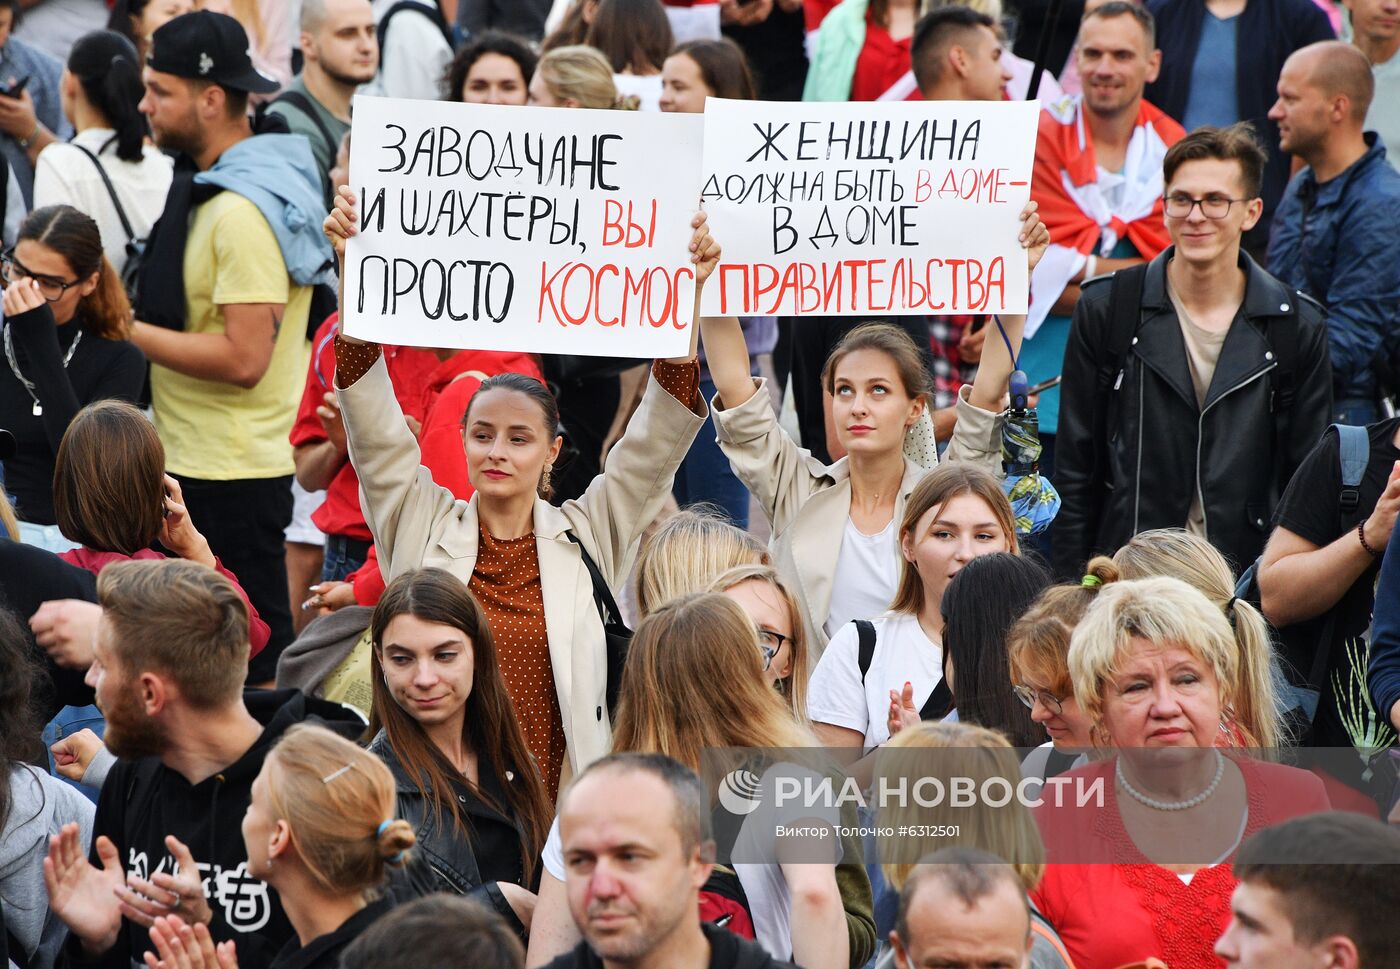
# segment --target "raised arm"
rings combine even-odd
[[[1005,332],[1005,339],[994,321],[989,323],[980,363],[968,400],[974,406],[986,411],[998,411],[1002,409],[1002,398],[1014,366],[1013,354],[1019,357],[1026,316],[1004,316],[1000,317],[1001,327]],[[1022,211],[1018,242],[1027,251],[1028,275],[1032,275],[1050,241],[1048,230],[1038,216],[1038,202],[1030,201]]]
[[[708,317],[701,320],[701,328],[706,356],[706,363],[723,408],[727,410],[743,405],[756,391],[756,385],[751,373],[748,348],[740,321],[734,317]]]

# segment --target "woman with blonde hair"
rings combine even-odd
[[[1019,553],[1012,509],[997,479],[989,472],[966,462],[943,464],[923,477],[907,499],[898,531],[898,546],[903,558],[897,590],[887,612],[869,622],[860,617],[838,630],[817,664],[810,684],[808,713],[825,746],[876,747],[889,738],[891,715],[907,701],[926,719],[942,718],[952,706],[952,694],[943,677],[943,595],[953,576],[973,558],[997,552]]]
[[[1273,749],[1287,742],[1280,720],[1278,687],[1283,677],[1278,667],[1268,626],[1261,613],[1248,602],[1234,597],[1235,577],[1223,555],[1204,538],[1179,529],[1154,529],[1138,533],[1112,556],[1123,580],[1165,576],[1181,579],[1219,607],[1233,629],[1239,652],[1238,677],[1233,705],[1225,710],[1226,719],[1241,745]]]
[[[747,565],[768,565],[770,560],[767,550],[749,533],[735,526],[717,513],[702,506],[681,510],[661,523],[644,543],[638,557],[636,575],[635,592],[639,621],[670,600],[706,590],[718,575],[732,568]]]
[[[737,602],[756,624],[764,661],[764,679],[786,699],[791,713],[799,723],[807,723],[807,685],[810,674],[810,663],[798,603],[770,564],[743,564],[729,569],[715,579],[709,591],[722,593]]]
[[[706,749],[745,748],[801,748],[815,745],[815,737],[793,719],[785,702],[762,676],[763,652],[752,621],[733,599],[711,593],[689,596],[666,604],[637,626],[624,672],[613,737],[613,752],[661,752],[699,772]],[[790,960],[809,969],[843,969],[864,964],[874,950],[875,936],[868,879],[862,865],[856,864],[739,864],[734,867],[753,916],[756,938],[776,960]],[[533,922],[527,966],[541,966],[575,946],[580,937],[568,910],[563,884],[565,865],[556,822],[542,856],[545,869]],[[848,840],[846,858],[858,857]]]
[[[404,864],[415,842],[412,826],[395,817],[395,784],[389,770],[374,755],[319,725],[299,724],[289,728],[266,758],[252,785],[250,802],[242,824],[248,874],[275,889],[296,934],[272,960],[272,969],[337,969],[341,951],[390,908],[389,901],[377,897],[389,869]],[[205,924],[187,925],[176,916],[157,918],[150,933],[157,952],[145,954],[150,969],[231,969],[237,965],[233,941],[215,946]]]
[[[1033,896],[1081,969],[1106,969],[1155,956],[1176,969],[1218,967],[1212,946],[1227,924],[1235,881],[1229,865],[1242,841],[1254,832],[1296,815],[1331,809],[1321,780],[1304,771],[1248,757],[1225,722],[1226,711],[1235,705],[1240,657],[1235,635],[1221,610],[1200,592],[1177,578],[1160,577],[1107,584],[1089,607],[1073,634],[1068,661],[1075,692],[1101,743],[1113,746],[1102,758],[1061,776],[1072,781],[1071,791],[1101,791],[1087,802],[1076,796],[1045,800],[1038,816],[1050,864]]]
[[[530,105],[546,107],[632,110],[637,107],[636,99],[620,97],[608,59],[595,48],[583,45],[573,45],[553,49],[541,57],[528,88]]]
[[[909,799],[879,805],[878,856],[885,882],[897,897],[921,858],[941,848],[966,847],[982,849],[1010,863],[1028,894],[1038,885],[1045,870],[1045,849],[1030,809],[1014,796],[1006,805],[995,808],[979,802],[965,807],[951,807],[947,798],[932,806]],[[1022,777],[1015,750],[1000,732],[966,723],[926,723],[902,731],[885,745],[875,759],[876,784],[892,789],[925,777],[968,777],[980,791],[986,781],[1005,779],[1014,791]],[[1039,969],[1064,969],[1068,966],[1062,945],[1052,925],[1032,906],[1032,964]],[[877,930],[886,933],[892,928],[893,910],[887,913],[877,904]],[[894,836],[903,825],[903,830],[941,830],[942,836]],[[876,966],[885,969],[894,963],[886,956]]]

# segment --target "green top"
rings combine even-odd
[[[292,133],[304,135],[308,140],[321,175],[327,208],[333,203],[333,190],[329,176],[341,141],[350,129],[350,124],[339,119],[309,92],[302,77],[298,76],[283,88],[283,95],[268,106],[268,111],[285,119]],[[298,107],[283,98],[290,92],[294,92],[307,100],[315,113],[315,119]]]

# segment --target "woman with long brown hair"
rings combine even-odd
[[[762,675],[764,653],[753,621],[736,602],[722,594],[708,593],[683,597],[657,609],[637,627],[624,670],[613,737],[613,752],[660,752],[698,771],[707,748],[800,748],[816,745],[815,737],[793,719],[785,701]],[[790,960],[809,969],[842,969],[863,964],[873,952],[875,939],[868,877],[859,862],[837,865],[776,863],[733,866],[753,916],[755,935],[775,959]],[[565,863],[556,825],[543,854],[544,873],[526,965],[539,966],[571,948],[580,940],[564,898]],[[855,858],[848,840],[846,857]]]
[[[505,685],[492,632],[479,603],[461,581],[443,570],[427,568],[402,574],[389,585],[371,617],[373,706],[370,723],[370,750],[383,758],[396,779],[398,814],[414,826],[418,845],[414,859],[392,878],[395,891],[401,898],[446,891],[479,896],[523,933],[532,907],[531,886],[537,884],[536,864],[552,814]]]
[[[14,433],[19,448],[5,464],[5,485],[15,500],[24,540],[57,552],[73,546],[58,533],[52,499],[54,462],[63,434],[80,408],[101,398],[138,399],[145,376],[145,360],[140,350],[129,341],[131,308],[122,283],[105,256],[100,231],[93,219],[66,204],[33,210],[23,221],[15,247],[0,255],[0,278],[4,283],[4,354],[7,366],[0,367],[0,425]]]

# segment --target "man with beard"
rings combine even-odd
[[[333,202],[330,176],[341,140],[350,129],[351,102],[358,86],[373,80],[377,70],[378,48],[373,11],[369,0],[302,0],[299,46],[304,58],[303,72],[288,84],[267,110],[284,118],[292,132],[307,137],[321,173],[327,209]]]
[[[699,893],[710,875],[716,846],[711,837],[710,798],[699,778],[689,768],[662,754],[625,753],[597,760],[576,777],[560,802],[559,827],[566,868],[565,885],[570,911],[585,941],[547,965],[551,969],[788,969],[790,964],[775,961],[761,946],[698,918]]]
[[[1154,258],[1171,242],[1163,224],[1161,164],[1168,148],[1185,134],[1180,125],[1143,98],[1144,86],[1157,77],[1161,62],[1152,15],[1135,3],[1111,0],[1087,12],[1081,25],[1074,61],[1084,93],[1047,104],[1041,114],[1032,180],[1032,198],[1039,202],[1039,210],[1053,241],[1033,273],[1031,305],[1026,324],[1020,363],[1032,384],[1061,376],[1072,317],[1084,280]],[[1062,389],[1053,387],[1039,396],[1038,415],[1043,448],[1040,468],[1053,479]]]
[[[249,871],[239,828],[265,755],[289,726],[315,717],[353,737],[363,724],[347,709],[290,691],[242,691],[249,650],[247,608],[233,584],[210,568],[183,560],[121,562],[101,572],[97,592],[103,610],[87,680],[106,719],[106,744],[120,758],[104,782],[94,824],[92,857],[83,857],[76,825],[68,825],[51,841],[44,871],[51,909],[71,928],[68,952],[74,963],[127,968],[149,945],[147,930],[157,916],[178,915],[188,923],[205,922],[217,941],[234,940],[242,969],[267,965],[293,932],[277,898]]]
[[[322,180],[307,140],[298,134],[253,134],[247,112],[249,94],[275,91],[276,83],[253,69],[245,30],[233,17],[199,10],[176,18],[154,31],[144,74],[146,93],[140,105],[159,148],[179,153],[164,213],[154,227],[145,251],[132,337],[151,363],[150,384],[155,423],[166,451],[168,472],[180,480],[184,502],[222,563],[240,577],[252,603],[271,628],[271,642],[251,663],[250,683],[272,682],[278,656],[293,637],[283,538],[294,508],[291,487],[294,465],[289,436],[310,353],[306,332],[314,284],[328,281],[332,253],[319,227],[325,212]]]

